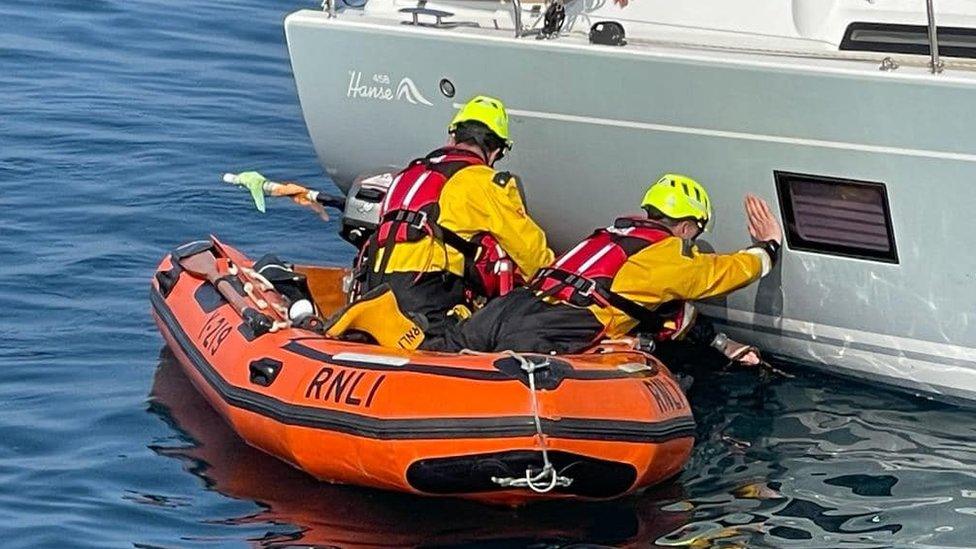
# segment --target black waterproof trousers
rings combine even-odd
[[[567,354],[581,351],[589,347],[604,328],[588,310],[563,304],[550,304],[535,296],[533,292],[524,288],[519,288],[504,296],[494,300],[467,320],[457,324],[448,323],[442,337],[429,337],[422,345],[423,349],[456,352],[463,349],[486,352],[506,351]]]

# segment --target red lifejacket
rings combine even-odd
[[[476,153],[454,148],[443,148],[435,151],[423,158],[415,160],[395,177],[389,188],[382,204],[380,224],[364,248],[361,260],[365,265],[364,274],[368,288],[382,282],[393,247],[397,244],[418,241],[428,236],[455,249],[465,257],[465,280],[477,293],[490,297],[497,295],[502,285],[494,272],[495,263],[506,257],[502,250],[500,259],[496,260],[497,240],[488,233],[480,233],[470,241],[436,222],[440,213],[440,197],[447,182],[459,171],[470,166],[485,165],[485,161]],[[373,269],[380,249],[384,250],[379,268]]]
[[[551,267],[541,269],[529,286],[544,296],[551,296],[576,306],[587,307],[595,304],[604,307],[613,306],[639,322],[641,330],[659,332],[665,319],[660,310],[653,310],[611,291],[613,280],[629,258],[650,246],[673,235],[664,225],[646,219],[634,217],[624,217],[616,220],[613,226],[597,230],[589,237],[558,258]]]
[[[426,236],[435,236],[436,222],[439,215],[439,202],[444,186],[451,177],[466,167],[485,164],[484,160],[476,154],[458,149],[440,149],[423,158],[415,160],[395,177],[388,190],[381,209],[381,221],[375,233],[381,242],[387,242],[392,231],[395,243],[419,241]]]

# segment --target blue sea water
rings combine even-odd
[[[737,372],[701,376],[690,394],[699,424],[697,447],[685,473],[674,483],[635,498],[604,504],[542,506],[511,510],[323,484],[243,444],[199,398],[166,350],[149,314],[147,287],[155,263],[174,245],[212,232],[254,254],[272,250],[293,260],[344,263],[353,252],[335,236],[335,229],[289,203],[272,202],[265,216],[250,209],[246,195],[219,182],[220,173],[258,167],[270,175],[326,187],[302,121],[283,38],[282,21],[287,12],[315,2],[163,0],[7,0],[0,4],[0,547],[98,547],[396,546],[555,547],[586,543],[615,546],[976,547],[976,412],[808,372],[758,388],[753,373]]]

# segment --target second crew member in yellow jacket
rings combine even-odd
[[[480,95],[461,108],[449,126],[449,140],[446,146],[412,162],[394,178],[382,206],[380,226],[361,252],[356,274],[362,295],[389,284],[403,313],[424,315],[424,331],[428,338],[439,336],[448,322],[448,313],[458,305],[467,304],[475,296],[494,297],[498,292],[499,279],[493,269],[495,260],[507,256],[526,280],[553,259],[544,231],[528,216],[518,178],[506,172],[497,172],[493,167],[511,147],[507,114],[500,100]]]
[[[467,348],[480,351],[503,351],[573,353],[586,349],[602,339],[616,339],[634,331],[652,334],[659,340],[682,337],[694,319],[690,301],[723,295],[750,284],[769,272],[778,257],[782,235],[780,226],[764,201],[751,195],[746,198],[746,212],[754,245],[732,254],[701,253],[693,243],[712,219],[712,209],[706,190],[691,178],[669,173],[649,188],[642,203],[647,216],[618,218],[612,226],[598,230],[537,273],[529,285],[494,301],[441,341],[430,344],[446,351]],[[711,344],[730,357],[742,358],[746,347],[711,332],[702,343]],[[758,362],[758,356],[745,358],[750,362]]]

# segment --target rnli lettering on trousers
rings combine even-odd
[[[324,328],[326,336],[341,339],[350,331],[357,331],[367,333],[381,346],[386,347],[412,350],[417,348],[424,340],[423,328],[401,310],[395,295],[388,285],[384,284],[372,290],[356,302],[345,307],[326,320]]]

